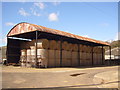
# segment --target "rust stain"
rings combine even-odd
[[[76,35],[66,32],[62,31],[49,28],[38,25],[27,23],[20,23],[16,25],[10,30],[10,32],[6,35],[9,36],[20,34],[29,32],[38,30],[44,32],[52,33],[53,34],[65,36],[77,39],[88,41],[96,43],[106,45],[110,45],[108,43],[101,41],[89,38]]]

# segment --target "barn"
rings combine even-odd
[[[49,28],[38,25],[22,22],[23,23],[19,23],[12,28],[7,35],[7,63],[10,64],[19,64],[23,67],[39,67],[37,68],[44,67],[68,67],[85,66],[89,66],[100,65],[104,64],[104,57],[105,53],[104,46],[109,46],[109,44],[102,41],[100,41],[92,39],[85,37],[80,36],[65,32],[62,31]]]

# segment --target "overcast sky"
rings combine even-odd
[[[22,22],[26,22],[34,24],[40,25],[51,28],[60,30],[87,37],[95,39],[104,41],[111,40],[115,40],[119,37],[117,37],[118,27],[118,3],[116,2],[15,2],[2,2],[2,33],[0,33],[3,39],[1,44],[0,45],[6,45],[6,35],[15,24]]]

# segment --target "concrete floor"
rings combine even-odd
[[[93,88],[118,88],[118,80],[119,82],[117,75],[118,77],[118,66],[104,67],[85,68],[56,68],[40,69],[30,68],[12,67],[8,67],[4,66],[2,69],[2,88],[29,88],[28,90],[31,88],[42,89],[47,88],[45,89],[49,88],[53,90],[60,89],[66,89],[85,88],[89,90],[91,87],[91,89]],[[107,76],[111,78],[108,78],[110,79],[104,80]],[[117,73],[113,75],[112,73]],[[110,76],[111,74],[112,76],[112,77]],[[108,87],[107,86],[108,84]]]

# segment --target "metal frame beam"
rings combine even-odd
[[[94,64],[94,57],[93,59],[94,54],[93,49],[95,47],[92,47],[92,67]]]
[[[35,50],[35,55],[36,67],[37,67],[38,58],[37,57],[37,48],[38,36],[38,31],[36,31],[36,43],[35,41],[36,45]]]
[[[111,46],[109,46],[109,50],[110,58],[110,66],[111,64]]]
[[[60,37],[60,67],[62,67],[62,41],[63,43],[62,37]]]
[[[80,45],[78,43],[78,66],[80,66]]]
[[[104,49],[102,45],[102,65],[104,65],[104,51],[103,53]]]

